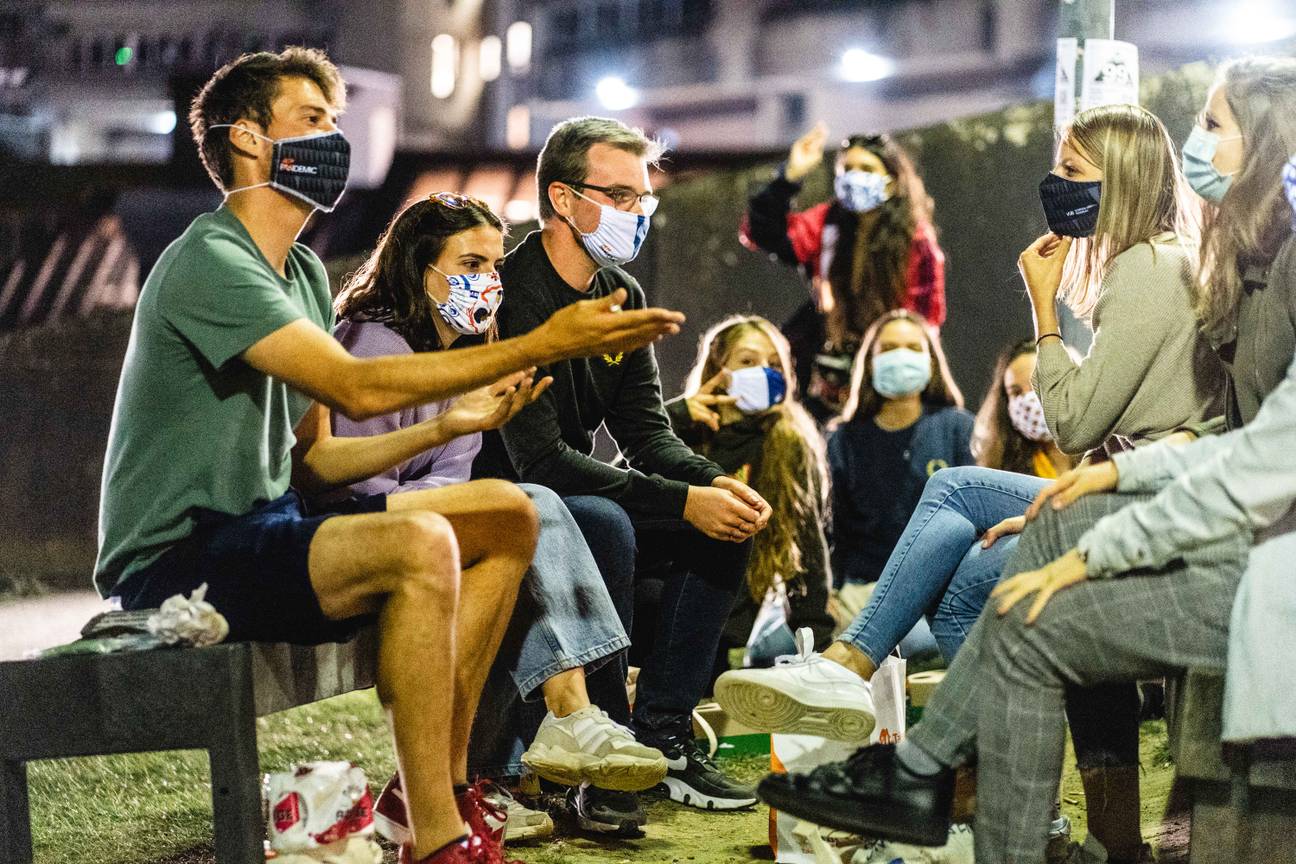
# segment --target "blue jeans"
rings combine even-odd
[[[543,703],[537,703],[540,685],[558,673],[583,666],[589,674],[603,667],[624,667],[624,656],[630,642],[596,561],[587,546],[579,526],[561,497],[546,487],[520,483],[536,507],[541,524],[533,563],[524,579],[515,611],[483,692],[470,741],[470,774],[496,777],[520,774],[520,757],[544,716]],[[625,701],[624,684],[620,700]]]
[[[932,475],[866,606],[840,637],[879,665],[925,614],[945,662],[951,661],[975,623],[1016,544],[1017,536],[1006,537],[984,550],[978,540],[984,532],[1006,518],[1023,515],[1030,502],[1048,481],[1032,476],[978,467],[943,468]]]
[[[637,594],[655,616],[630,629],[635,635],[634,653],[641,659],[632,727],[646,743],[675,734],[691,734],[691,712],[708,691],[720,638],[745,578],[752,542],[735,543],[711,539],[683,519],[652,519],[632,516],[635,525]]]

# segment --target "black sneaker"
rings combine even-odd
[[[648,820],[636,793],[615,791],[592,787],[586,782],[577,787],[567,789],[566,798],[568,809],[582,830],[625,837],[636,837],[642,834],[641,828]]]
[[[666,778],[656,789],[665,792],[671,800],[701,809],[712,810],[733,810],[755,805],[757,798],[753,789],[736,783],[721,772],[714,762],[698,745],[689,733],[642,741],[647,745],[660,750],[667,758],[668,772]]]
[[[954,794],[954,770],[947,768],[932,776],[917,775],[904,768],[896,758],[895,746],[887,744],[862,748],[846,760],[821,766],[806,774],[768,775],[758,786],[760,798],[776,809],[818,825],[859,834],[923,846],[942,846],[947,842]]]

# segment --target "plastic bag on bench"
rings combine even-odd
[[[270,773],[265,776],[264,791],[269,813],[267,821],[270,848],[278,864],[381,864],[381,849],[373,840],[374,830],[371,793],[363,770],[348,762],[305,763],[292,771]]]

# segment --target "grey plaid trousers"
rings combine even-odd
[[[1007,616],[998,616],[992,600],[959,652],[909,740],[945,764],[958,765],[976,756],[978,779],[975,843],[977,864],[1041,864],[1060,776],[1065,744],[1064,686],[1086,686],[1172,674],[1189,667],[1224,668],[1229,614],[1251,542],[1250,534],[1196,549],[1159,571],[1136,571],[1115,579],[1086,581],[1055,594],[1033,626],[1024,624],[1031,599],[1021,601]],[[1046,510],[1024,532],[1004,576],[1040,568],[1073,548],[1081,535],[1099,519],[1147,496],[1111,494],[1084,497],[1063,511]]]

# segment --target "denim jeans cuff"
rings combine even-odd
[[[518,670],[512,672],[516,687],[523,700],[527,702],[538,701],[542,696],[539,689],[543,683],[555,675],[568,670],[583,667],[587,673],[595,671],[622,651],[627,650],[631,643],[626,635],[617,635],[594,647],[573,657],[554,655],[552,661],[540,668],[526,670],[525,675]]]

